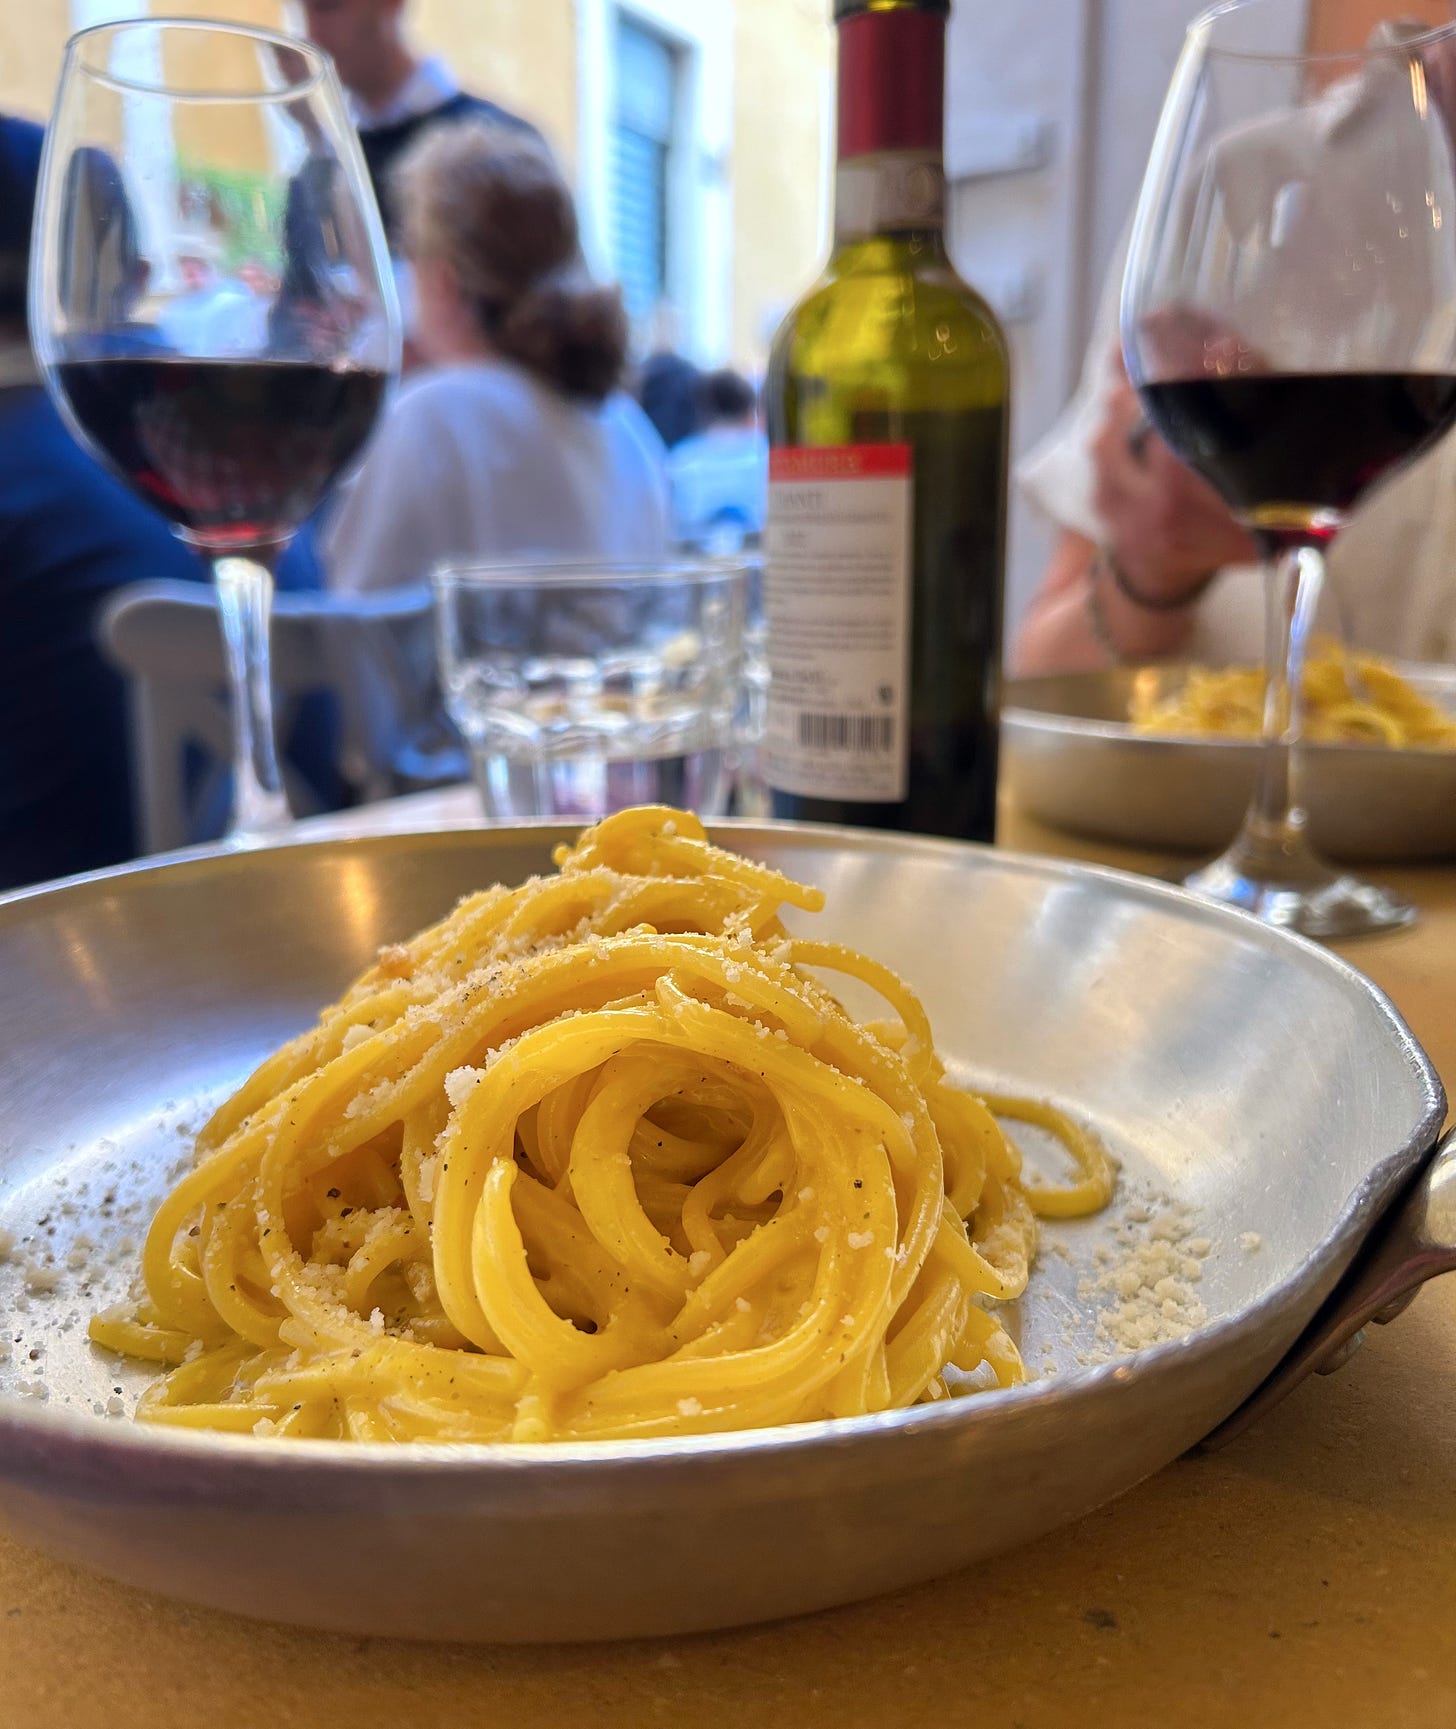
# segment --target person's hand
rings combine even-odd
[[[1193,598],[1210,572],[1229,564],[1254,562],[1258,556],[1254,543],[1213,489],[1181,461],[1148,426],[1137,394],[1122,376],[1108,395],[1102,420],[1091,447],[1094,470],[1093,506],[1104,527],[1106,544],[1134,592],[1157,604],[1174,604],[1181,597]]]

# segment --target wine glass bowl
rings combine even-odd
[[[366,441],[399,360],[400,333],[391,269],[368,178],[331,64],[308,44],[249,26],[145,18],[84,30],[69,43],[42,164],[30,298],[31,336],[47,387],[76,435],[214,564],[233,695],[235,740],[233,839],[249,838],[288,821],[273,739],[267,658],[271,571],[277,557]]]
[[[1312,935],[1333,937],[1408,922],[1413,910],[1397,897],[1328,868],[1308,846],[1298,783],[1304,657],[1324,579],[1323,551],[1369,492],[1437,440],[1456,419],[1456,172],[1452,149],[1456,22],[1430,31],[1383,24],[1368,41],[1352,37],[1348,11],[1318,0],[1228,0],[1194,21],[1169,91],[1137,210],[1123,292],[1122,333],[1127,370],[1153,423],[1175,451],[1213,485],[1267,557],[1268,676],[1261,775],[1244,829],[1226,854],[1188,880],[1190,886]]]

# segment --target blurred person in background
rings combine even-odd
[[[1124,369],[1118,329],[1126,241],[1106,278],[1081,383],[1062,417],[1022,463],[1017,476],[1034,503],[1060,530],[1048,567],[1011,651],[1011,665],[1019,674],[1072,671],[1174,655],[1216,665],[1263,661],[1264,597],[1255,544],[1210,485],[1184,464],[1152,429]],[[1317,628],[1343,638],[1354,648],[1425,663],[1456,660],[1456,433],[1451,433],[1363,500],[1329,550],[1329,580]],[[1386,200],[1380,153],[1400,131],[1410,100],[1408,75],[1375,61],[1356,78],[1343,80],[1295,115],[1242,135],[1219,159],[1225,197],[1252,188],[1251,208],[1269,205],[1259,191],[1270,175],[1303,181],[1302,244],[1329,249],[1348,228],[1351,209]],[[1427,58],[1432,95],[1456,130],[1456,43],[1438,45]],[[1389,41],[1428,25],[1380,24],[1374,41]],[[1208,351],[1208,332],[1188,332]]]
[[[397,248],[400,226],[392,179],[394,166],[423,131],[437,123],[485,119],[505,129],[539,141],[539,135],[530,123],[488,100],[464,92],[446,64],[439,57],[418,58],[408,45],[403,22],[407,0],[301,0],[307,36],[332,57],[346,91],[392,249]]]
[[[730,369],[705,375],[698,390],[703,430],[682,440],[669,451],[668,461],[675,529],[680,539],[713,551],[728,553],[763,534],[768,488],[768,440],[759,423],[757,395],[749,381]]]
[[[179,253],[177,261],[187,292],[170,297],[161,326],[167,342],[181,352],[223,354],[256,352],[264,341],[272,283],[266,283],[261,294],[239,275],[225,276],[218,267],[216,242],[199,236],[191,250]]]
[[[406,253],[418,283],[417,340],[426,365],[399,390],[325,534],[322,549],[330,588],[350,592],[417,583],[442,559],[547,556],[633,562],[661,558],[671,543],[663,446],[639,406],[621,390],[628,327],[619,291],[593,282],[583,263],[572,196],[546,149],[519,132],[473,123],[433,129],[417,142],[397,169]]]
[[[637,370],[633,391],[668,450],[701,430],[701,392],[702,374],[697,366],[679,351],[678,316],[671,306],[663,302],[654,312],[648,335],[648,355]]]
[[[0,889],[118,863],[135,853],[123,678],[103,659],[94,635],[99,606],[114,591],[132,582],[160,577],[207,582],[208,570],[172,533],[166,522],[109,475],[72,439],[42,386],[27,337],[25,311],[31,225],[43,129],[19,119],[0,118]],[[119,256],[136,260],[136,245],[124,233],[134,221],[114,171]]]

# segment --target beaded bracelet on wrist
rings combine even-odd
[[[1104,571],[1121,595],[1133,605],[1145,611],[1166,614],[1184,610],[1200,597],[1218,573],[1216,569],[1207,573],[1183,596],[1176,599],[1144,597],[1131,585],[1122,566],[1108,546],[1100,546],[1095,553],[1089,569],[1086,596],[1086,614],[1094,641],[1114,665],[1123,664],[1126,658],[1113,633],[1102,599],[1099,580]]]
[[[1086,598],[1086,615],[1093,639],[1112,665],[1117,666],[1123,664],[1124,656],[1112,633],[1101,598],[1098,560],[1094,558],[1089,574]]]
[[[1103,543],[1094,556],[1092,575],[1094,587],[1098,566],[1105,569],[1120,594],[1133,605],[1145,611],[1156,613],[1180,612],[1198,600],[1218,574],[1218,567],[1212,568],[1199,577],[1188,590],[1176,596],[1150,596],[1143,593],[1132,583],[1125,569],[1110,547]]]

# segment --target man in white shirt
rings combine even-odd
[[[404,31],[405,0],[301,0],[309,38],[332,57],[346,91],[392,249],[398,232],[390,181],[392,165],[422,131],[435,123],[484,118],[512,130],[540,138],[531,123],[487,100],[463,92],[447,65],[437,57],[419,58],[411,50]]]

